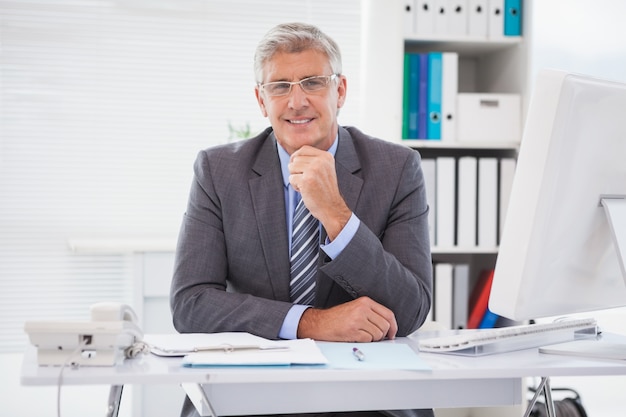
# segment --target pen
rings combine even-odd
[[[365,354],[360,350],[358,348],[354,347],[352,351],[353,354],[355,358],[359,361],[364,361],[365,359]]]

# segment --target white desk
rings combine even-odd
[[[150,355],[128,361],[117,367],[65,369],[63,377],[64,384],[74,385],[91,384],[108,384],[113,386],[112,395],[121,395],[120,387],[126,384],[181,384],[202,415],[223,415],[342,411],[424,408],[438,408],[517,405],[522,404],[522,377],[626,375],[626,363],[541,354],[535,348],[516,352],[480,357],[464,357],[448,355],[419,353],[421,357],[433,368],[428,372],[389,370],[346,370],[315,367],[286,367],[212,368],[194,369],[181,367],[179,358],[160,358]],[[21,381],[23,385],[57,385],[60,368],[36,366],[36,351],[32,348],[25,353]],[[415,349],[416,335],[395,341],[409,344]]]

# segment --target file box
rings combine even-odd
[[[519,143],[521,138],[521,99],[519,94],[464,93],[459,93],[457,97],[457,142],[510,142]]]

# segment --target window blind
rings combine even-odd
[[[253,53],[259,38],[275,24],[288,21],[303,21],[316,24],[336,39],[341,47],[349,87],[359,85],[360,35],[360,1],[305,0],[293,1],[212,0],[40,0],[0,1],[0,352],[22,351],[26,341],[22,323],[31,319],[88,319],[88,305],[101,300],[133,301],[132,254],[76,254],[67,249],[69,237],[151,237],[176,236],[185,207],[196,153],[201,149],[230,140],[229,124],[237,129],[249,126],[252,135],[268,126],[254,98]],[[358,114],[358,90],[349,88],[349,98],[340,116],[340,124],[354,124]]]

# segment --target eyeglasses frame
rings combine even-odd
[[[268,94],[269,97],[282,97],[286,96],[290,94],[294,85],[299,85],[303,92],[307,94],[314,94],[319,91],[323,91],[323,89],[316,91],[309,92],[302,86],[302,82],[316,78],[321,78],[326,79],[325,88],[334,80],[338,78],[342,74],[335,73],[328,75],[322,75],[307,77],[300,80],[292,82],[288,81],[277,81],[265,83],[257,83],[260,90]],[[271,85],[275,85],[278,84],[289,84],[289,89],[285,94],[273,95],[266,92],[266,86]]]

